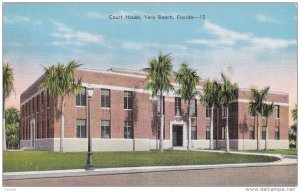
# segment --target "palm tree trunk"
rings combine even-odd
[[[259,119],[258,115],[256,115],[257,117],[256,121],[257,119],[257,151],[261,150],[260,149],[260,132]]]
[[[229,141],[229,135],[228,120],[229,115],[228,111],[229,113],[228,106],[226,106],[226,112],[227,110],[226,119],[226,152],[230,152]]]
[[[60,131],[61,129],[60,137],[61,135],[60,140],[60,152],[62,152],[63,154],[64,150],[64,96],[62,96],[61,101],[61,128]]]
[[[3,89],[3,114],[2,112],[3,116],[3,119],[2,124],[3,122],[2,131],[2,137],[3,141],[2,139],[3,145],[2,143],[3,149],[3,151],[6,151],[7,150],[6,143],[6,133],[5,126],[6,128],[5,123],[5,93]]]
[[[159,145],[160,153],[163,153],[163,134],[164,122],[163,107],[163,101],[162,90],[160,93],[160,141]]]
[[[213,120],[214,108],[214,104],[211,109],[211,113],[210,117],[211,115],[210,120],[210,149],[213,150],[214,149],[213,144],[213,129],[214,131],[213,126]]]
[[[268,119],[266,116],[266,133],[265,146],[265,150],[268,150]]]
[[[188,100],[188,123],[187,138],[188,142],[187,143],[187,150],[189,151],[191,147],[190,148],[191,144],[191,124],[190,109],[190,100]]]
[[[216,126],[217,130],[216,144],[216,149],[220,148],[218,146],[219,129],[219,109],[220,108],[216,107],[217,113],[217,128]]]

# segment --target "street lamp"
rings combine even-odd
[[[86,89],[86,93],[88,97],[88,150],[87,163],[85,169],[86,171],[95,170],[95,168],[93,164],[93,157],[92,148],[91,131],[91,98],[93,94],[93,88],[90,87],[90,84]]]

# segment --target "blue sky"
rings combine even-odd
[[[297,90],[297,6],[293,3],[3,3],[3,61],[13,64],[16,70],[16,87],[17,95],[9,100],[12,104],[18,102],[20,93],[42,74],[42,65],[47,66],[61,62],[65,63],[74,59],[83,64],[85,68],[92,68],[105,70],[111,67],[118,67],[134,69],[140,69],[147,66],[148,61],[160,51],[172,54],[174,69],[178,69],[181,62],[186,61],[195,69],[202,78],[218,78],[221,71],[227,73],[233,81],[239,83],[241,87],[248,88],[253,84],[259,87],[270,86],[272,91],[289,92],[294,98]],[[108,15],[141,15],[141,20],[110,20]],[[160,15],[172,15],[175,20],[143,20],[144,15]],[[183,20],[175,19],[179,15],[205,15],[205,19]]]

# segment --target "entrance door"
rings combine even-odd
[[[183,126],[181,125],[173,125],[173,129],[172,133],[173,131],[172,136],[173,138],[172,141],[173,139],[172,143],[173,141],[173,146],[183,146]]]
[[[33,147],[34,149],[35,145],[35,119],[33,119],[30,121],[30,125],[31,133],[30,131],[31,135],[31,147]]]

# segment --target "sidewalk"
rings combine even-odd
[[[216,169],[229,168],[254,167],[276,166],[297,165],[297,157],[293,155],[293,157],[275,154],[254,153],[240,152],[230,152],[233,153],[240,154],[261,155],[272,156],[280,158],[279,161],[264,163],[254,163],[232,164],[227,164],[205,165],[193,165],[171,166],[164,166],[142,167],[134,167],[112,168],[106,168],[96,169],[93,171],[85,171],[84,169],[62,170],[40,171],[18,172],[11,172],[3,173],[3,180],[22,179],[46,178],[59,177],[89,176],[102,175],[122,174],[141,173],[172,171],[198,170]],[[224,153],[224,151],[199,150],[198,150],[197,151]]]

